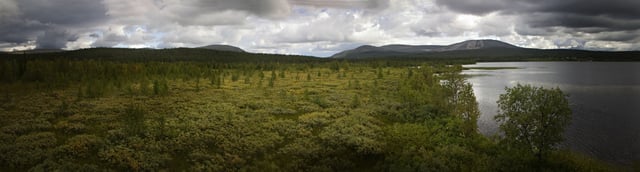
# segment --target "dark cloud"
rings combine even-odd
[[[557,26],[571,28],[601,28],[599,29],[591,29],[595,32],[604,31],[635,30],[640,28],[640,19],[624,19],[612,18],[604,16],[588,16],[573,14],[551,13],[546,13],[542,14],[538,13],[539,14],[531,14],[525,17],[523,17],[523,21],[532,27],[550,27]]]
[[[640,32],[636,31],[637,32],[627,31],[622,31],[618,32],[613,32],[601,34],[600,33],[597,37],[596,35],[596,39],[605,41],[609,41],[628,42],[638,42],[640,38]]]
[[[83,25],[85,24],[103,21],[106,19],[106,7],[99,1],[89,0],[91,1],[83,0],[19,0],[17,3],[23,18],[28,20],[32,20],[47,24],[52,24],[68,26],[73,25]]]
[[[100,38],[100,35],[96,33],[91,33],[89,36],[92,38]]]
[[[629,34],[606,35],[607,33],[624,31],[628,33],[631,33],[640,29],[640,1],[618,0],[486,0],[482,1],[470,0],[436,0],[436,3],[449,9],[459,12],[477,15],[485,15],[489,13],[495,13],[506,15],[516,16],[519,20],[515,29],[518,34],[525,35],[547,36],[557,34],[562,34],[574,36],[585,36],[575,33],[590,33],[600,35],[590,39],[606,41],[614,40],[627,41],[635,39],[635,35]],[[564,42],[556,42],[556,45],[563,46]]]
[[[213,14],[220,14],[228,10],[239,11],[243,11],[258,16],[266,18],[281,18],[289,16],[291,12],[291,6],[296,5],[338,8],[380,9],[386,8],[389,4],[389,0],[195,0],[191,1],[157,0],[153,3],[161,9],[171,9],[179,18],[175,20],[182,23],[195,24],[190,18],[197,18],[201,16],[212,18]],[[229,19],[233,20],[234,16],[223,16],[219,18],[213,17],[219,20]],[[222,24],[233,24],[239,22],[223,21]],[[203,21],[195,19],[195,23],[202,23]]]
[[[529,27],[525,25],[516,25],[516,27],[514,29],[515,32],[522,35],[539,36],[550,36],[557,33],[559,29],[560,28],[552,27],[548,27],[540,28],[542,27],[535,28]]]
[[[266,17],[273,18],[277,18],[285,16],[289,14],[290,10],[289,4],[287,0],[196,0],[192,1],[176,1],[175,4],[168,4],[171,5],[178,5],[182,7],[178,12],[188,15],[201,15],[220,12],[227,10],[245,11],[256,15]]]
[[[3,13],[0,17],[0,43],[21,44],[31,41],[35,41],[37,48],[57,49],[64,48],[68,41],[74,41],[78,38],[70,31],[81,27],[90,27],[94,24],[107,20],[105,7],[98,1],[72,0],[22,0],[18,1],[8,0],[4,0],[3,5],[12,4],[11,9],[2,9],[13,11],[9,14]]]
[[[315,6],[326,7],[349,8],[357,8],[378,9],[382,9],[386,8],[389,4],[389,0],[289,0],[292,4],[299,5]]]
[[[46,30],[43,35],[39,36],[36,41],[36,49],[58,49],[63,48],[65,47],[67,42],[74,41],[78,39],[78,37],[64,30]]]
[[[508,5],[507,0],[436,0],[436,3],[440,5],[445,6],[454,11],[471,14],[479,15],[483,15],[491,12],[498,11],[505,9]],[[513,2],[516,3],[518,2]]]
[[[640,1],[618,0],[485,0],[481,1],[473,0],[436,0],[436,3],[455,11],[470,14],[481,15],[493,12],[525,14],[540,12],[547,13],[572,14],[586,16],[603,16],[615,18],[636,19],[640,16],[640,10],[636,10],[640,5]]]
[[[8,19],[0,20],[0,43],[7,43],[22,44],[34,39],[38,33],[49,28],[49,26],[36,22],[31,22],[14,18]]]
[[[522,7],[519,9],[525,9],[529,12],[546,12],[562,14],[571,14],[583,16],[603,16],[608,18],[629,19],[638,19],[640,16],[640,10],[637,9],[640,7],[640,1],[630,0],[561,0],[563,1],[555,0],[542,0],[538,1],[532,0],[527,0],[527,4],[530,7]]]
[[[196,0],[0,0],[0,41],[1,49],[8,50],[10,46],[48,48],[109,47],[119,45],[188,46],[214,42],[238,42],[258,48],[269,47],[269,51],[277,51],[282,46],[300,51],[299,45],[308,46],[304,51],[330,51],[339,44],[384,43],[388,41],[421,43],[421,39],[443,40],[478,37],[509,37],[528,44],[529,39],[539,39],[537,47],[553,47],[552,43],[564,47],[603,45],[610,42],[636,48],[640,30],[640,1],[618,0],[407,0]],[[332,46],[309,47],[316,44],[324,44],[328,41]],[[482,17],[465,16],[460,13],[477,15]],[[601,41],[596,44],[590,40]]]
[[[559,26],[573,28],[596,27],[610,28],[613,30],[634,30],[640,28],[640,10],[636,9],[640,6],[640,1],[616,0],[488,0],[484,1],[466,0],[436,0],[437,3],[452,10],[464,13],[479,15],[483,15],[492,12],[517,15],[524,19],[534,27],[540,27]]]

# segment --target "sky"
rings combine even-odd
[[[196,47],[214,44],[224,44],[236,46],[250,52],[310,55],[324,57],[332,55],[340,51],[364,45],[408,44],[415,45],[445,45],[472,39],[494,39],[529,48],[566,48],[615,51],[640,50],[640,1],[636,0],[0,0],[0,51],[13,51],[29,49],[61,49],[70,50],[97,47],[157,48]]]

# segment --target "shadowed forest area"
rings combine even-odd
[[[564,150],[554,150],[541,159],[530,152],[512,147],[499,136],[487,137],[478,133],[476,121],[480,112],[471,86],[460,73],[463,69],[459,62],[389,59],[359,60],[319,59],[310,57],[252,54],[185,49],[157,50],[91,49],[61,53],[5,55],[0,61],[0,171],[281,171],[619,171],[619,168],[577,153]]]

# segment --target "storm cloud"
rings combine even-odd
[[[148,47],[152,48],[193,47],[211,44],[230,44],[255,52],[297,54],[327,56],[339,51],[365,44],[379,45],[388,44],[448,44],[469,39],[498,39],[520,46],[534,48],[575,48],[605,50],[640,50],[640,10],[635,9],[640,5],[640,1],[614,0],[488,0],[484,1],[470,0],[264,0],[107,0],[96,1],[75,0],[0,0],[0,50],[6,51],[37,48],[56,49],[73,49],[95,47]]]
[[[477,15],[484,15],[488,13],[499,13],[518,16],[532,27],[545,27],[556,26],[572,28],[590,28],[588,27],[601,28],[611,31],[622,30],[637,30],[640,26],[640,10],[636,9],[640,6],[640,1],[616,0],[564,0],[560,1],[554,0],[491,0],[481,1],[459,0],[435,0],[438,4],[458,12]]]
[[[64,48],[67,42],[76,40],[77,38],[75,30],[94,26],[107,19],[105,6],[97,1],[73,0],[22,0],[18,1],[10,0],[1,0],[0,5],[2,9],[0,13],[0,43],[8,43],[11,45],[22,45],[29,42],[35,42],[37,48],[57,49]]]
[[[541,35],[551,37],[570,36],[562,39],[573,40],[581,40],[581,45],[575,48],[584,48],[583,45],[590,41],[612,42],[612,44],[637,44],[633,42],[640,37],[638,33],[640,26],[640,10],[636,9],[640,6],[640,1],[616,0],[565,0],[561,1],[551,0],[491,0],[473,3],[468,0],[436,0],[436,3],[446,8],[460,13],[476,15],[486,15],[492,13],[503,15],[515,16],[519,22],[516,32],[521,35]],[[562,48],[564,44],[555,44]],[[634,46],[633,50],[638,50],[637,45]],[[568,42],[556,40],[555,42]],[[593,49],[600,49],[596,47]]]

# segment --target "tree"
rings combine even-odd
[[[462,127],[465,135],[469,136],[477,133],[477,119],[480,114],[477,103],[476,98],[474,94],[472,85],[466,81],[466,79],[461,75],[455,72],[449,73],[443,75],[445,80],[441,81],[443,87],[445,88],[448,99],[448,103],[451,105],[452,114],[459,118],[464,122]],[[461,68],[458,64],[457,68]]]
[[[506,88],[506,93],[501,95],[498,101],[499,113],[495,118],[498,122],[502,123],[499,128],[504,132],[504,141],[508,144],[528,151],[535,155],[539,161],[550,151],[554,149],[554,145],[562,141],[562,133],[565,127],[569,124],[572,113],[565,95],[559,88],[550,89],[546,89],[542,87],[534,87],[530,85],[521,85],[519,84],[512,88]]]

